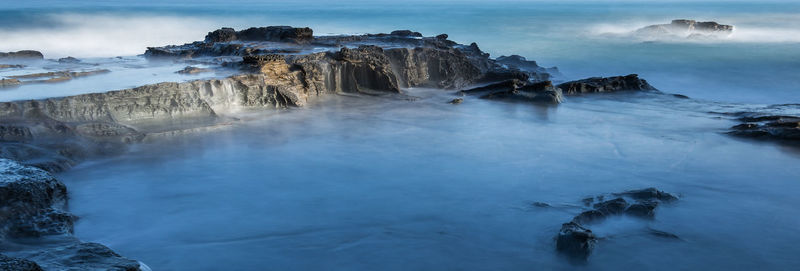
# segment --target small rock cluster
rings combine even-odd
[[[673,195],[653,188],[639,189],[603,196],[591,197],[583,200],[584,204],[593,208],[577,215],[569,222],[563,224],[556,238],[556,250],[573,259],[586,260],[594,249],[599,238],[586,226],[601,222],[607,218],[613,216],[625,215],[647,219],[654,219],[656,207],[663,203],[672,203],[679,199]],[[613,199],[606,199],[609,195]]]

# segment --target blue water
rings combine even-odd
[[[59,176],[71,190],[70,210],[81,217],[75,233],[84,240],[102,242],[126,256],[141,260],[157,270],[541,270],[742,270],[793,270],[797,265],[800,218],[797,213],[800,172],[798,150],[773,144],[739,140],[721,134],[735,122],[707,112],[744,110],[767,104],[800,103],[800,2],[663,2],[427,1],[263,2],[199,1],[127,3],[123,1],[38,1],[9,3],[0,8],[0,51],[37,48],[49,58],[68,56],[106,58],[120,55],[134,58],[148,47],[200,40],[207,32],[221,26],[288,25],[313,27],[315,34],[372,33],[411,28],[426,35],[445,33],[459,43],[476,42],[493,56],[520,54],[547,66],[558,66],[566,80],[592,76],[638,73],[664,92],[687,94],[696,101],[648,94],[575,97],[554,108],[468,99],[458,107],[444,103],[454,97],[440,90],[412,89],[406,92],[422,98],[416,101],[383,97],[325,97],[306,108],[267,113],[213,133],[182,136],[136,145],[128,155],[85,163]],[[660,208],[654,222],[614,219],[594,228],[604,238],[586,265],[575,265],[555,254],[553,238],[562,224],[581,211],[579,200],[587,196],[651,186],[681,195],[680,203]],[[677,18],[714,20],[738,27],[730,38],[705,43],[674,40],[650,42],[612,35]],[[115,81],[115,72],[49,93],[46,85],[33,89],[0,90],[0,99],[19,99],[103,91],[102,86],[189,79],[166,74],[175,67],[152,64],[138,73],[160,75],[141,80],[131,69],[123,83]],[[667,240],[647,235],[647,227],[677,234],[682,240]],[[542,210],[529,205],[536,200],[556,207]]]

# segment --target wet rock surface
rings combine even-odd
[[[9,271],[39,271],[43,270],[39,265],[32,261],[26,259],[18,258],[14,258],[6,256],[0,254],[0,270]]]
[[[654,219],[656,207],[661,204],[672,203],[678,200],[677,196],[652,188],[645,189],[633,190],[587,198],[581,201],[587,206],[592,208],[578,214],[569,223],[564,223],[556,238],[556,247],[558,251],[573,260],[586,261],[599,239],[587,226],[600,223],[610,217],[624,215],[646,219]],[[672,234],[659,231],[662,236],[675,236]]]
[[[634,35],[646,38],[668,38],[673,37],[677,38],[698,39],[709,39],[725,37],[729,36],[734,30],[734,26],[721,24],[712,21],[704,22],[700,22],[693,20],[682,19],[672,20],[670,24],[664,24],[652,25],[639,29],[634,32]]]
[[[5,252],[16,256],[12,257],[0,255],[0,270],[92,270],[96,269],[109,270],[140,270],[138,262],[122,257],[103,245],[92,243],[83,243],[72,237],[74,216],[66,211],[67,197],[66,187],[49,173],[41,169],[23,165],[9,159],[0,159],[0,244],[6,247],[20,239],[28,241],[32,239],[55,235],[65,237],[48,246],[38,248],[13,250]]]

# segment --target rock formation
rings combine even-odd
[[[698,22],[694,20],[678,19],[679,20],[674,20],[669,24],[665,24],[651,25],[637,30],[632,34],[644,38],[653,38],[657,39],[662,38],[678,38],[701,39],[719,38],[729,36],[734,30],[734,26],[720,24],[716,22]]]
[[[663,203],[673,203],[679,199],[668,193],[652,188],[634,190],[583,199],[585,205],[592,208],[577,215],[569,223],[564,223],[556,238],[556,250],[574,260],[586,261],[599,239],[587,226],[601,222],[611,216],[627,215],[647,219],[654,219],[656,207]],[[610,196],[611,200],[604,200]],[[670,234],[661,232],[661,235]]]

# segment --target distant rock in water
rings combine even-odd
[[[58,62],[61,63],[79,63],[82,61],[78,59],[70,56],[69,56],[67,57],[66,57],[58,59]]]
[[[23,51],[11,52],[0,52],[0,59],[43,59],[44,57],[42,53],[37,51],[31,50],[21,50]]]
[[[732,34],[734,30],[734,26],[721,24],[712,21],[708,22],[698,22],[694,20],[679,19],[673,21],[669,24],[665,24],[651,25],[637,30],[632,33],[640,38],[651,39],[678,38],[693,39],[711,39],[727,37]]]

